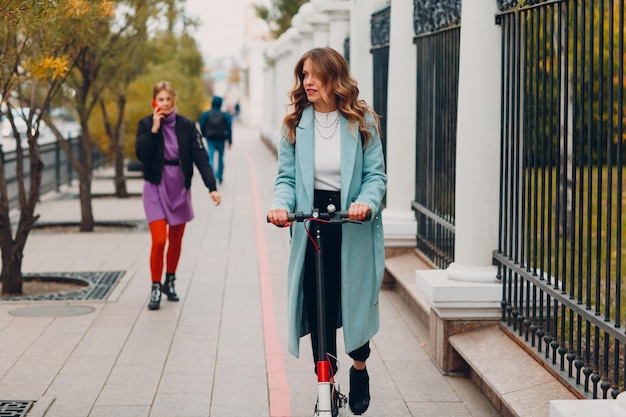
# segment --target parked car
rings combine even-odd
[[[14,122],[21,137],[27,136],[27,125],[24,119],[20,110],[16,109],[11,110]],[[0,132],[3,138],[13,138],[13,131],[8,115],[5,113],[3,113],[2,118]],[[28,110],[24,110],[26,111],[26,116],[28,116]]]
[[[16,149],[15,138],[9,118],[5,111],[1,112],[0,127],[0,142],[5,152]],[[24,114],[27,118],[29,115],[30,109],[26,107],[19,109],[13,108],[11,110],[14,122],[22,142],[22,146],[26,147],[27,145],[28,134],[27,130],[28,126],[24,118]],[[39,130],[39,143],[45,143],[54,140],[54,136],[44,121],[40,121]],[[35,133],[33,129],[33,134]]]

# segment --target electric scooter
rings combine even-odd
[[[316,266],[317,321],[318,325],[318,356],[316,360],[316,365],[318,381],[318,388],[317,403],[315,409],[314,417],[336,417],[348,415],[347,406],[347,397],[340,392],[339,383],[335,381],[331,382],[331,364],[327,354],[327,345],[325,328],[326,324],[324,277],[323,238],[320,223],[332,224],[336,227],[340,227],[344,223],[354,223],[359,224],[363,222],[349,220],[348,211],[336,211],[334,204],[328,204],[326,213],[322,213],[317,209],[313,209],[311,213],[305,215],[301,212],[289,213],[287,218],[291,222],[301,222],[310,223],[312,227],[309,231],[309,236],[316,245],[316,254],[315,258]],[[371,219],[371,212],[368,212],[367,220]]]

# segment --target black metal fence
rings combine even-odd
[[[445,268],[454,260],[455,184],[457,111],[460,34],[460,26],[453,26],[416,37],[414,42],[417,48],[417,95],[415,198],[412,205],[417,221],[417,248],[438,267]]]
[[[502,27],[503,68],[500,215],[499,248],[493,253],[502,284],[502,319],[506,327],[533,349],[566,380],[590,398],[614,397],[626,387],[625,361],[626,341],[622,283],[626,258],[623,233],[624,221],[624,123],[626,114],[624,106],[624,0],[562,0],[548,2],[501,13],[496,20]]]
[[[388,82],[390,21],[391,5],[387,5],[371,15],[371,43],[372,47],[371,51],[373,60],[373,108],[380,117],[380,125],[383,148],[386,163],[387,123]]]
[[[43,194],[60,189],[62,185],[70,185],[74,179],[78,177],[66,153],[57,142],[40,145],[41,159],[44,165],[40,193]],[[17,157],[16,152],[12,151],[2,154],[5,168],[5,173],[7,184],[7,194],[9,202],[9,207],[12,209],[19,207],[18,194],[17,165]],[[94,170],[103,167],[106,162],[106,156],[95,146],[93,146],[92,158]],[[72,150],[73,155],[80,160],[81,158],[81,142],[80,137],[71,137],[67,139]],[[30,169],[28,149],[25,149],[23,157],[24,166],[25,184],[27,190],[30,185],[29,177]]]

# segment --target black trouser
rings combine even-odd
[[[336,332],[339,322],[339,317],[341,306],[341,252],[342,232],[340,226],[317,223],[320,224],[323,243],[323,254],[326,324],[326,347],[334,374],[337,370],[336,359],[337,353]],[[316,264],[315,260],[316,250],[313,244],[309,239],[306,254],[304,268],[304,302],[310,328],[314,363],[318,361],[318,336],[317,311],[316,274]],[[334,204],[338,212],[340,209],[340,192],[315,190],[314,197],[314,207],[319,208],[321,212],[327,212],[328,203]],[[353,359],[364,362],[370,355],[369,341],[348,355]],[[309,231],[313,229],[313,224],[308,224]]]

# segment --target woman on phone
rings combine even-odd
[[[143,163],[144,182],[143,195],[144,208],[152,239],[150,258],[151,282],[151,293],[148,309],[155,310],[160,308],[161,293],[164,293],[169,301],[179,301],[174,287],[175,275],[181,251],[181,245],[186,223],[194,218],[190,190],[194,163],[197,168],[216,206],[220,204],[221,199],[203,142],[202,137],[193,121],[176,113],[176,92],[168,81],[161,81],[155,85],[152,96],[153,113],[141,119],[138,124],[135,149],[138,160]],[[161,284],[166,243],[168,248],[165,258],[165,280]]]
[[[289,94],[291,106],[283,121],[283,136],[279,144],[278,173],[275,183],[273,204],[267,214],[268,220],[277,226],[289,226],[288,212],[310,212],[313,207],[325,213],[330,203],[338,210],[348,210],[350,220],[363,221],[371,211],[372,220],[361,225],[345,224],[339,228],[322,225],[324,238],[324,268],[327,353],[330,359],[333,375],[336,370],[336,329],[343,326],[345,350],[351,358],[349,405],[354,415],[361,415],[370,406],[369,377],[365,364],[370,352],[369,341],[379,329],[378,297],[384,270],[384,242],[380,209],[387,182],[377,114],[360,99],[357,84],[350,74],[347,62],[341,54],[330,48],[315,48],[305,53],[296,63],[294,85]],[[316,275],[315,249],[302,223],[292,225],[292,236],[288,270],[289,351],[299,356],[299,339],[310,332],[314,358],[318,358],[315,279]]]

